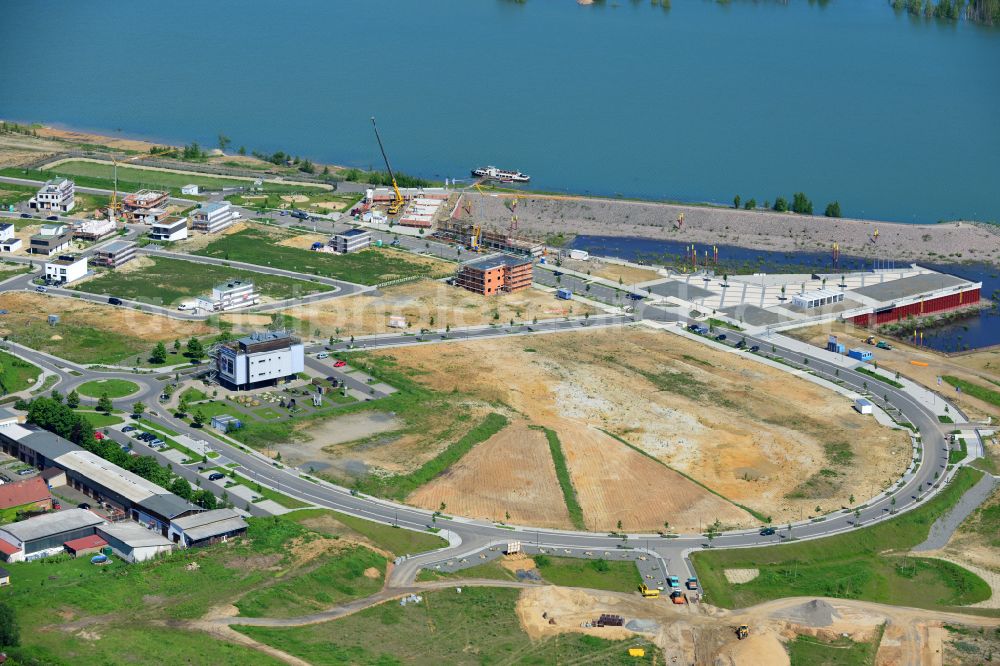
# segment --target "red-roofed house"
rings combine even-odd
[[[52,501],[47,484],[40,476],[26,480],[0,485],[0,523],[10,522],[15,519],[18,513],[23,511],[48,510],[52,509]]]

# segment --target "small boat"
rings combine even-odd
[[[516,182],[525,183],[530,181],[530,176],[519,171],[510,171],[491,166],[481,167],[472,170],[471,175],[475,177],[504,182]]]

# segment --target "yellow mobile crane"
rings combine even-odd
[[[394,193],[394,198],[388,207],[388,215],[395,215],[400,212],[404,204],[404,199],[399,189],[378,132],[375,117],[371,117],[377,140],[391,180]]]

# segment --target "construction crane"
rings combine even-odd
[[[401,210],[404,204],[404,198],[400,191],[382,143],[380,137],[377,127],[375,116],[371,118],[380,149],[391,180],[394,193],[394,198],[388,207],[388,214],[393,215],[398,214]]]
[[[108,213],[108,219],[113,222],[117,222],[118,213],[121,207],[121,205],[117,197],[117,161],[112,157],[113,167],[113,191],[109,202]]]
[[[515,196],[512,201],[510,206],[511,214],[511,218],[508,231],[508,240],[513,239],[518,228],[518,219],[516,214],[516,210],[518,203],[518,198]]]

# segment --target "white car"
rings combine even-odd
[[[321,352],[316,355],[317,360],[318,359],[324,359],[329,357],[329,354],[325,352]]]
[[[195,308],[189,303],[182,303],[177,306],[178,311],[185,311],[192,310]]]

